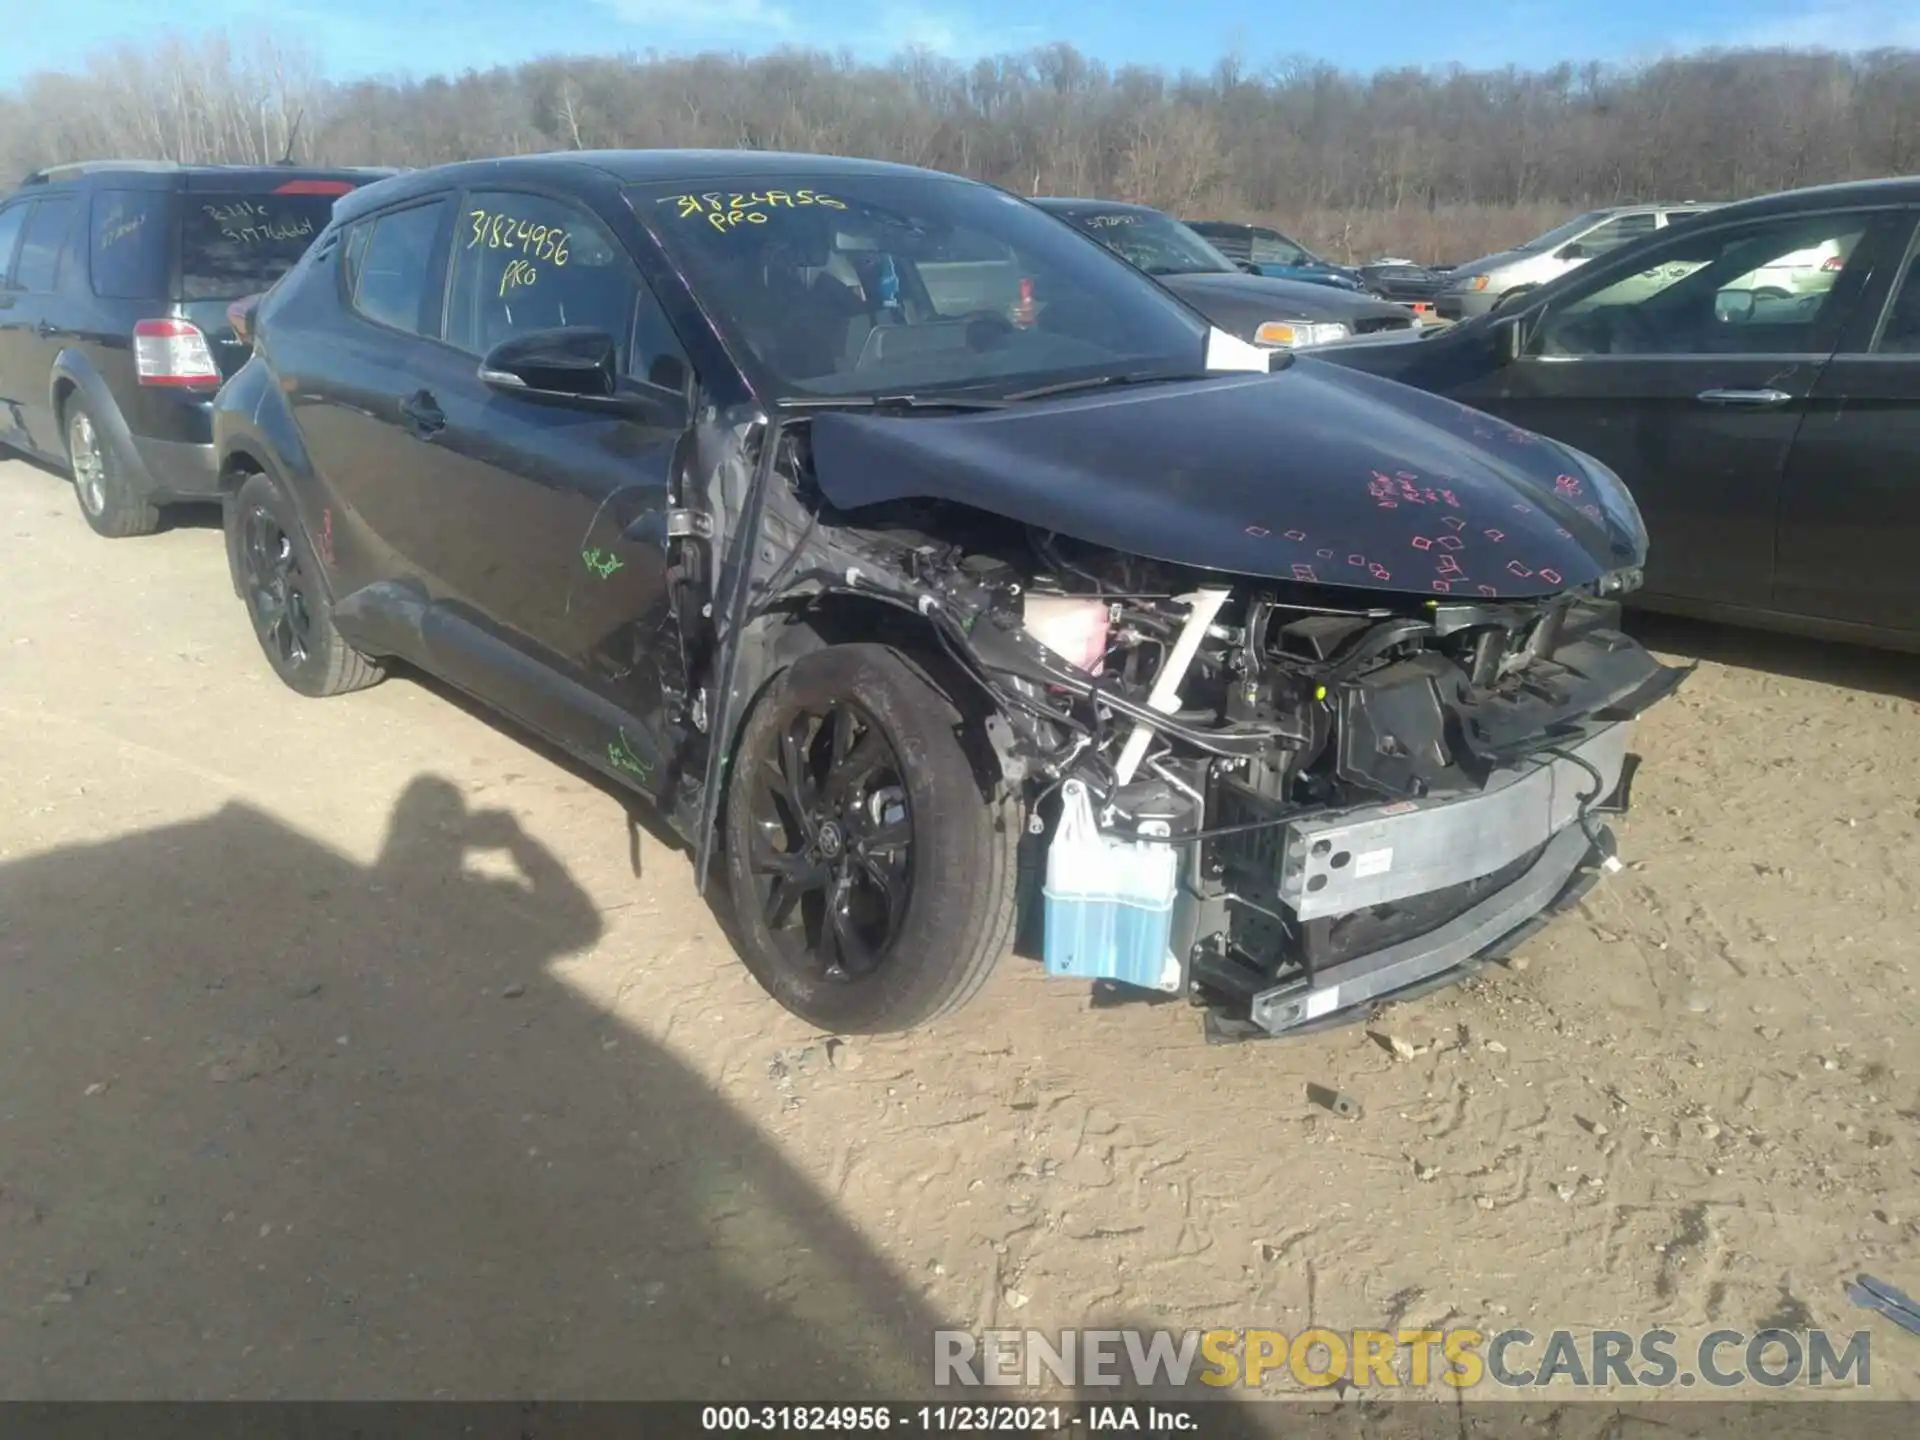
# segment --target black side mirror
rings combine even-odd
[[[1259,266],[1254,262],[1250,260],[1245,260],[1236,262],[1238,268],[1244,272],[1252,274],[1260,274]]]
[[[540,329],[509,337],[490,350],[479,365],[478,377],[492,389],[528,400],[608,411],[657,424],[676,426],[687,424],[688,408],[684,392],[653,383],[629,381],[619,375],[617,343],[605,330],[583,326]]]
[[[590,327],[561,327],[527,332],[504,339],[485,355],[479,370],[480,378],[495,389],[537,397],[592,401],[613,399],[618,389],[616,342],[608,332]]]
[[[1567,261],[1590,259],[1591,253],[1588,247],[1579,242],[1572,242],[1561,248],[1557,253],[1557,258]]]

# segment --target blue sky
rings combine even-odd
[[[59,0],[57,24],[9,24],[0,51],[0,86],[38,69],[76,67],[95,49],[220,27],[240,34],[267,24],[314,47],[330,76],[454,72],[559,52],[765,50],[785,43],[848,50],[875,59],[914,44],[961,59],[1067,38],[1102,60],[1200,68],[1232,50],[1254,68],[1290,56],[1310,56],[1358,71],[1402,64],[1540,65],[1564,58],[1629,60],[1716,45],[1785,44],[1855,49],[1884,45],[1920,46],[1920,0],[1696,0],[1686,8],[1664,0],[1426,0],[1332,0],[1282,5],[1233,0],[668,0],[238,0]]]

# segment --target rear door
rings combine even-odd
[[[1778,531],[1774,604],[1778,610],[1920,636],[1920,236],[1910,236],[1882,270],[1816,385],[1787,466]]]
[[[46,455],[64,455],[64,440],[51,404],[52,364],[63,344],[71,340],[76,308],[56,292],[78,276],[69,242],[80,207],[73,193],[42,196],[25,222],[13,271],[13,306],[8,314],[13,330],[9,346],[12,396],[28,445]]]
[[[338,263],[315,279],[337,283],[344,313],[336,323],[308,325],[291,342],[300,359],[289,392],[309,459],[325,491],[350,514],[320,522],[367,538],[345,550],[368,558],[349,579],[358,583],[381,578],[416,578],[432,592],[441,584],[430,568],[437,517],[422,473],[433,455],[414,438],[418,422],[408,413],[430,350],[423,334],[438,328],[445,249],[454,206],[445,193],[416,200],[357,220],[338,241]]]
[[[1595,455],[1621,473],[1644,513],[1651,539],[1646,594],[1694,602],[1766,609],[1772,603],[1775,532],[1787,455],[1828,356],[1872,275],[1874,261],[1904,222],[1895,211],[1784,215],[1719,226],[1706,219],[1680,228],[1670,239],[1595,267],[1529,314],[1526,351],[1517,363],[1494,369],[1456,396]],[[1771,259],[1826,240],[1840,244],[1849,258],[1827,290],[1784,303],[1753,295],[1751,277]]]

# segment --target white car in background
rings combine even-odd
[[[1586,212],[1521,245],[1456,267],[1446,278],[1435,300],[1440,318],[1458,320],[1488,313],[1509,297],[1529,292],[1612,250],[1713,207],[1690,203],[1677,205],[1652,204],[1619,206]]]
[[[1780,257],[1733,282],[1727,289],[1751,291],[1758,298],[1787,298],[1825,293],[1845,266],[1851,246],[1852,236],[1845,241],[1833,240]]]

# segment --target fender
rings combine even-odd
[[[289,482],[287,461],[310,474],[297,427],[291,422],[269,373],[257,358],[251,360],[222,387],[214,409],[214,438],[221,465],[223,531],[230,578],[236,596],[244,596],[241,544],[234,504],[241,482],[232,465],[235,460],[272,477],[280,486],[309,545],[313,546],[314,522],[303,501],[304,487]],[[332,576],[323,565],[318,577],[330,600],[338,599]]]
[[[116,466],[140,495],[152,495],[158,486],[133,441],[132,434],[108,385],[84,352],[74,348],[64,348],[56,355],[49,378],[48,405],[62,427],[55,454],[65,464],[65,420],[61,410],[69,392],[77,393],[85,400],[101,441],[111,449]]]

